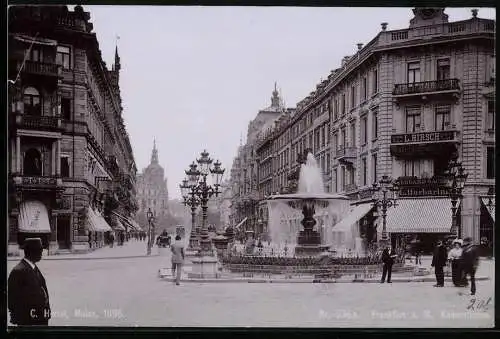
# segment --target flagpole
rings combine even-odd
[[[18,80],[21,72],[23,69],[26,61],[30,53],[35,40],[39,34],[39,32],[37,32],[24,56],[24,58],[20,68],[13,83],[12,84],[18,83],[17,82]]]

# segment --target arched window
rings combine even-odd
[[[24,91],[23,95],[24,109],[25,114],[31,115],[35,115],[40,116],[42,111],[41,108],[41,99],[38,90],[32,87],[27,87]]]
[[[41,154],[37,149],[31,148],[25,152],[24,159],[23,173],[26,175],[42,175],[42,169]]]

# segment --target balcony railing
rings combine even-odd
[[[338,148],[336,152],[336,157],[340,160],[338,161],[345,160],[355,158],[356,158],[356,147],[342,147],[342,146]]]
[[[444,80],[428,81],[411,83],[397,84],[395,86],[392,94],[395,96],[399,96],[418,95],[426,93],[441,92],[456,92],[460,91],[459,79],[446,79]]]
[[[26,61],[22,69],[24,73],[34,74],[47,76],[58,77],[62,75],[61,66],[54,63],[45,63],[30,61]],[[19,61],[18,66],[18,71],[22,64]]]
[[[352,193],[357,191],[358,190],[358,186],[355,184],[349,184],[345,186],[345,192],[348,193]]]
[[[16,123],[19,127],[27,129],[44,130],[55,130],[61,128],[61,120],[59,116],[40,116],[24,114],[16,114],[15,119]]]

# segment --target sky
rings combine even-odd
[[[343,56],[355,54],[358,43],[368,43],[381,29],[380,22],[388,22],[388,30],[407,28],[413,15],[410,8],[221,7],[139,6],[103,6],[83,6],[90,13],[104,61],[111,68],[117,43],[121,62],[120,86],[124,109],[123,116],[130,138],[139,172],[149,164],[154,138],[158,147],[160,164],[165,168],[170,198],[180,198],[179,184],[185,176],[184,172],[205,148],[214,160],[219,159],[226,170],[225,179],[229,178],[230,169],[242,136],[245,143],[248,124],[260,110],[270,105],[275,81],[280,90],[287,107],[293,107],[315,89],[316,85],[334,69],[339,67]],[[449,15],[449,21],[463,20],[471,18],[471,8],[446,8],[445,13]],[[480,8],[478,17],[496,19],[495,9]]]

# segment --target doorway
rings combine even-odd
[[[69,249],[71,244],[71,240],[70,237],[71,233],[70,228],[71,227],[70,220],[69,216],[61,216],[58,218],[57,229],[57,240],[59,249]]]

